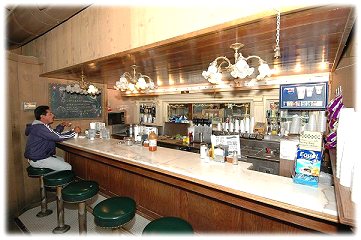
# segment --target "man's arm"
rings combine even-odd
[[[38,135],[44,139],[57,142],[63,141],[74,137],[76,133],[73,131],[66,132],[64,133],[60,133],[52,129],[47,125],[43,125],[43,127],[37,132],[37,136]]]

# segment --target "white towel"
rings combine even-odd
[[[340,111],[340,116],[338,122],[339,120],[337,131],[337,144],[336,165],[336,177],[340,179],[340,167],[341,165],[344,148],[345,141],[347,136],[346,135],[347,130],[350,130],[350,121],[352,121],[352,114],[355,110],[352,108],[342,108]]]
[[[359,131],[360,127],[358,125],[359,123],[355,112],[349,112],[347,115],[347,121],[344,122],[345,125],[347,122],[347,127],[342,127],[342,136],[344,136],[343,143],[343,149],[341,157],[340,172],[340,185],[347,187],[351,187],[352,177],[352,172],[356,158],[357,160],[358,153],[358,149],[355,143],[358,143],[359,135],[354,133]],[[338,129],[338,134],[341,129]]]

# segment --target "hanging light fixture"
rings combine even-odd
[[[237,51],[244,46],[242,43],[235,43],[230,46],[230,48],[234,49],[235,53],[234,55],[235,59],[235,63],[232,65],[230,61],[226,56],[218,57],[212,62],[210,64],[207,71],[203,71],[202,74],[203,77],[213,84],[222,84],[222,72],[229,72],[233,78],[238,78],[243,79],[251,76],[254,72],[255,68],[249,65],[250,59],[257,59],[258,69],[258,74],[256,78],[257,80],[261,80],[265,78],[271,76],[271,71],[267,63],[262,59],[258,56],[254,55],[245,57]]]
[[[280,44],[279,46],[280,32],[280,12],[279,10],[275,10],[277,11],[277,15],[276,30],[276,45],[274,50],[275,54],[274,52],[274,58],[277,59],[281,57]]]
[[[67,93],[73,93],[87,95],[97,95],[101,93],[101,91],[92,84],[88,82],[85,81],[85,76],[83,70],[84,69],[82,69],[80,81],[74,84],[67,85],[65,89]]]
[[[132,65],[133,71],[133,75],[128,72],[124,72],[121,76],[119,80],[115,84],[114,89],[122,91],[139,92],[149,92],[149,90],[152,90],[156,88],[156,86],[153,81],[149,76],[136,72],[136,65]],[[146,80],[147,78],[148,82]]]

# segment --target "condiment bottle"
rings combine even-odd
[[[238,160],[237,151],[234,151],[233,154],[232,158],[233,156],[233,162],[232,160],[233,165],[238,165]]]
[[[156,151],[157,149],[157,136],[154,132],[153,130],[149,135],[148,139],[149,141],[149,151]]]
[[[189,139],[189,143],[193,143],[193,133],[191,132],[190,131],[188,135]]]
[[[201,159],[205,159],[208,155],[208,147],[206,143],[201,143],[200,146],[200,157]]]

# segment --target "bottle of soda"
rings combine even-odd
[[[157,136],[154,131],[150,131],[152,132],[150,133],[148,138],[149,142],[149,151],[156,151],[157,149]]]

